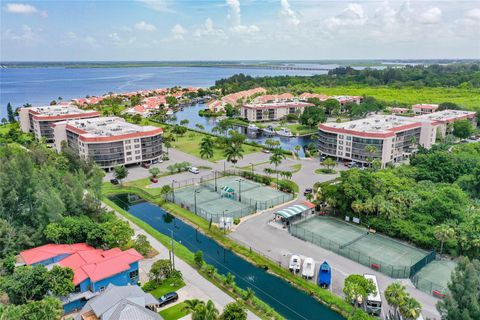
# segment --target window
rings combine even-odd
[[[343,146],[339,146],[338,148],[339,150],[343,150]]]
[[[126,152],[126,155],[131,155],[132,153],[133,152],[130,151]]]
[[[346,150],[348,152],[350,152],[351,151],[349,147],[347,147]]]
[[[131,146],[126,146],[126,150],[131,150]]]
[[[127,144],[130,144],[131,142],[131,140],[125,140],[126,145]]]
[[[351,136],[347,136],[346,139],[348,140],[352,140],[352,137]]]
[[[339,140],[338,143],[341,145],[343,145],[343,140]]]
[[[135,159],[138,160],[142,157],[140,156],[136,156]]]
[[[125,160],[130,161],[132,160],[132,157],[129,157]]]
[[[341,151],[337,152],[338,154],[338,155],[342,156],[343,154],[343,152],[339,152]]]
[[[136,143],[140,142],[140,139],[134,139],[134,143]]]
[[[129,276],[131,280],[136,279],[137,279],[139,274],[138,271],[139,270],[133,270],[135,271],[131,271],[129,274]]]
[[[350,157],[350,153],[346,153],[345,155],[346,157]]]
[[[140,154],[141,151],[140,150],[136,150],[135,153],[136,154]]]
[[[140,144],[136,144],[135,147],[136,148],[140,148]]]
[[[346,142],[347,147],[348,146],[351,146],[351,142]]]
[[[339,135],[339,138],[342,139],[344,138],[344,135]]]

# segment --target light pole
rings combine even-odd
[[[171,250],[172,264],[172,268],[175,269],[175,265],[174,252],[174,230],[172,229],[168,229],[171,233]]]
[[[254,172],[254,164],[252,163],[250,163],[251,167],[252,178],[253,180]]]
[[[200,191],[196,189],[195,188],[194,195],[194,212],[196,216],[197,214],[197,194],[201,192]]]
[[[223,226],[224,234],[226,234],[226,225],[225,216],[225,212],[228,212],[228,209],[225,209],[222,214],[223,218]]]
[[[175,180],[172,179],[172,202],[175,203],[175,195],[174,186]]]
[[[244,180],[241,179],[236,180],[239,182],[239,200],[241,203],[241,182]]]

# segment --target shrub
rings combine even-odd
[[[143,285],[142,289],[146,292],[152,291],[157,287],[154,281],[149,281],[147,282]]]
[[[238,225],[240,222],[240,218],[235,218],[233,222],[234,222],[235,225]]]

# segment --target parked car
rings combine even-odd
[[[306,257],[303,264],[302,275],[305,279],[313,279],[315,272],[315,261],[311,258],[310,257]]]
[[[158,299],[159,303],[159,306],[162,307],[170,303],[174,302],[178,300],[178,294],[175,292],[169,292],[162,296]]]
[[[200,170],[196,167],[190,167],[188,171],[194,174],[199,174],[200,172]]]
[[[158,183],[158,179],[155,177],[153,177],[149,180],[153,183]]]
[[[112,179],[111,178],[110,182],[115,185],[118,185],[119,183],[118,179],[114,179],[116,178]]]
[[[313,190],[312,188],[306,188],[304,191],[304,196],[307,196],[308,194],[312,194]]]
[[[262,152],[265,153],[269,154],[270,152],[270,150],[266,149],[262,149]]]
[[[151,165],[148,163],[144,162],[144,164],[143,162],[141,166],[144,168],[149,169]]]
[[[292,255],[291,259],[290,257],[289,270],[292,272],[296,273],[300,272],[301,262],[301,260],[299,256],[297,255]]]

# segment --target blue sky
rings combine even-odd
[[[480,58],[480,1],[382,1],[250,0],[213,0],[207,1],[173,0],[103,1],[2,1],[0,12],[1,40],[0,57],[2,61],[38,60],[43,61],[68,60],[200,60],[295,59],[374,59],[397,58]]]

